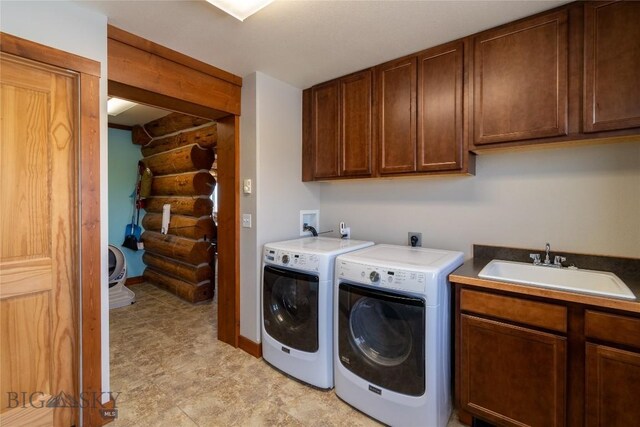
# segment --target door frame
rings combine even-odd
[[[247,351],[255,348],[240,338],[239,265],[239,243],[240,239],[239,212],[240,173],[239,166],[239,122],[242,79],[230,73],[115,27],[109,24],[107,28],[108,44],[108,91],[110,95],[149,105],[213,120],[218,123],[217,162],[217,176],[219,204],[218,217],[218,323],[218,339],[235,347],[240,346]]]
[[[79,218],[77,219],[80,231],[79,251],[80,267],[79,278],[81,324],[79,328],[82,351],[80,355],[81,373],[80,391],[84,393],[102,393],[101,328],[101,258],[100,235],[100,93],[99,86],[101,74],[99,62],[11,35],[0,31],[0,51],[9,54],[72,71],[78,73],[79,91],[79,115],[78,119],[80,127],[79,144],[79,180],[78,184],[79,202]],[[104,424],[99,407],[90,405],[82,410],[83,425],[96,426]]]

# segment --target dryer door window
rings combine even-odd
[[[319,346],[318,339],[318,292],[319,278],[320,277],[265,265],[263,283],[263,311],[265,331],[283,345],[298,350],[308,352],[316,352]]]
[[[343,366],[360,377],[382,388],[413,396],[419,396],[425,393],[425,307],[424,300],[344,283],[339,283],[338,344],[339,359]]]

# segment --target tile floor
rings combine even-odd
[[[263,361],[217,340],[216,335],[217,308],[216,301],[193,305],[149,284],[140,284],[131,288],[136,292],[137,304],[110,311],[111,390],[120,393],[116,401],[118,419],[109,426],[166,426],[170,427],[189,426],[379,426],[377,422],[342,402],[333,391],[317,390],[284,376]],[[454,414],[448,427],[461,427]]]

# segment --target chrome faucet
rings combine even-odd
[[[549,254],[550,250],[550,244],[547,242],[545,245],[545,251],[546,255],[544,261],[544,265],[550,265],[551,261],[550,260]]]
[[[551,262],[550,255],[550,244],[547,242],[545,245],[545,257],[543,261],[541,261],[541,255],[532,253],[530,257],[533,261],[533,265],[545,266],[549,267],[562,268],[562,262],[566,262],[566,257],[558,255],[555,255],[553,262]]]

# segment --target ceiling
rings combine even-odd
[[[486,29],[566,3],[558,0],[514,1],[413,1],[391,0],[380,1],[352,0],[327,1],[321,0],[277,0],[243,22],[239,21],[204,1],[161,1],[149,0],[127,1],[82,1],[77,3],[107,16],[110,24],[243,77],[257,70],[299,88],[306,88],[315,84]]]
[[[154,120],[165,116],[171,113],[171,111],[166,110],[141,104],[136,104],[135,106],[115,116],[109,115],[108,118],[108,123],[126,126],[142,125]]]

